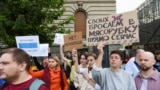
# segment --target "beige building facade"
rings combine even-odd
[[[106,16],[112,14],[116,14],[116,0],[67,0],[64,6],[66,7],[66,11],[62,17],[60,18],[63,19],[64,19],[68,17],[69,16],[74,16],[75,20],[70,24],[65,26],[67,30],[68,29],[69,29],[74,32],[82,31],[83,36],[84,40],[84,47],[85,47],[85,43],[86,33],[87,29],[86,31],[86,21],[89,17],[90,18],[98,17],[103,16],[101,17]],[[111,49],[109,50],[118,49],[122,47],[123,46],[119,45],[112,45],[108,47]],[[86,48],[90,49],[88,50],[91,51],[92,51],[92,47],[87,47]]]
[[[71,30],[76,32],[77,31],[82,31],[84,36],[86,32],[86,19],[89,18],[100,16],[104,16],[112,14],[115,14],[116,12],[116,1],[114,0],[67,0],[64,6],[66,7],[66,11],[61,19],[65,19],[68,16],[73,15],[75,18],[74,22],[73,22],[69,25],[68,25],[65,27],[71,29]]]

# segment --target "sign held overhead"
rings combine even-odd
[[[87,19],[87,37],[86,42],[87,40],[87,46],[96,46],[98,42],[100,42],[101,41],[106,43],[107,44],[119,44],[135,42],[139,42],[139,37],[138,20],[137,13],[136,11],[132,11],[130,12],[129,12],[121,14],[112,15],[104,17],[99,17],[91,18]]]
[[[75,32],[75,33],[67,35],[64,36],[64,47],[65,51],[72,50],[74,48],[79,49],[83,48],[83,44],[82,40],[83,42],[82,37],[82,32]]]

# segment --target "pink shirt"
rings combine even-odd
[[[147,84],[148,82],[147,86],[147,90],[160,90],[160,74],[156,69],[153,74],[150,78],[147,78]],[[140,72],[136,78],[135,77],[135,82],[137,90],[140,90],[142,85],[142,80],[143,82],[142,78],[143,79],[142,75],[140,75]]]

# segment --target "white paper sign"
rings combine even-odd
[[[17,36],[15,37],[16,39],[17,48],[20,48],[27,52],[29,55],[33,56],[37,56],[37,55],[39,52],[39,36]]]
[[[55,36],[54,40],[54,44],[58,44],[58,45],[62,44],[63,46],[64,42],[64,35],[67,35],[65,34],[56,33]]]
[[[39,55],[37,56],[48,56],[48,52],[49,44],[40,44]]]

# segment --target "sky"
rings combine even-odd
[[[116,10],[117,8],[116,12],[118,13],[122,13],[134,10],[136,10],[136,8],[142,4],[145,0],[116,0]]]

